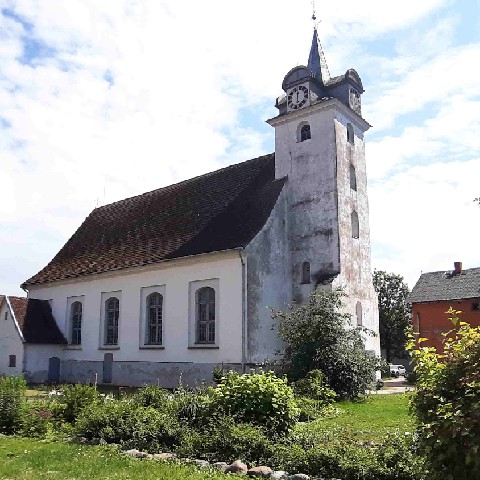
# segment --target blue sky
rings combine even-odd
[[[282,78],[291,67],[307,62],[312,32],[310,0],[299,0],[293,4],[284,0],[200,1],[71,0],[60,3],[54,0],[0,0],[0,265],[0,293],[21,294],[20,284],[46,265],[95,206],[140,193],[273,151],[274,131],[264,121],[277,113],[273,103],[281,91]],[[476,74],[480,50],[480,0],[433,0],[393,2],[345,0],[341,2],[316,2],[320,36],[332,76],[353,67],[360,73],[366,91],[363,97],[363,115],[374,126],[366,135],[373,267],[402,274],[412,287],[421,272],[452,269],[454,261],[462,261],[465,268],[480,266],[478,243],[480,211],[472,199],[480,195],[480,83]]]

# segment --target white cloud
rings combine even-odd
[[[0,0],[0,7],[8,9],[24,21],[25,27],[10,14],[0,15],[0,172],[4,185],[0,192],[0,292],[19,293],[18,285],[48,262],[97,202],[109,202],[152,189],[261,154],[273,145],[273,131],[268,135],[241,120],[245,110],[251,119],[274,115],[273,103],[285,73],[296,63],[306,63],[311,37],[310,0],[295,3],[279,0],[228,2],[219,0],[175,2],[171,1],[57,0]],[[385,60],[385,73],[367,94],[376,101],[365,104],[367,118],[386,134],[367,147],[375,179],[408,162],[420,151],[431,150],[431,159],[449,143],[449,150],[463,156],[466,149],[478,145],[474,129],[448,128],[448,117],[475,123],[475,99],[469,97],[479,90],[469,66],[479,53],[477,46],[451,48],[453,21],[446,19],[432,32],[415,36],[414,42],[430,53],[426,62],[408,59],[409,43],[399,44],[395,57]],[[405,31],[450,3],[444,0],[406,1],[396,5],[378,0],[362,2],[348,0],[318,12],[328,61],[334,76],[352,65],[367,64],[378,54],[361,55],[372,42]],[[445,94],[459,98],[440,104],[438,116],[402,132],[388,130],[396,118],[444,98]],[[22,65],[21,58],[37,49],[47,53]],[[455,78],[442,79],[445,70],[461,74],[461,88]],[[389,72],[398,73],[391,81]]]

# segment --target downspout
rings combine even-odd
[[[246,264],[242,254],[243,249],[239,251],[239,256],[241,264],[242,274],[242,348],[242,357],[241,361],[242,373],[245,373],[246,357],[246,323],[247,325],[246,315]]]

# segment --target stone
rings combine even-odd
[[[229,466],[227,462],[215,462],[212,466],[222,472],[224,472],[228,466]]]
[[[270,474],[270,478],[276,480],[282,480],[286,478],[287,478],[288,474],[286,471],[275,471]]]
[[[273,471],[270,467],[266,466],[256,466],[258,467],[254,467],[250,468],[246,473],[250,476],[253,477],[270,477],[270,476],[273,472]]]
[[[245,473],[249,470],[248,469],[247,465],[242,462],[240,461],[242,460],[236,460],[226,468],[224,472],[227,473]]]
[[[310,480],[310,478],[308,475],[300,473],[296,473],[298,474],[294,474],[287,477],[288,479],[289,480]]]
[[[176,454],[172,453],[156,453],[158,454],[154,454],[153,456],[155,459],[164,460],[169,460],[176,459]]]
[[[196,466],[203,469],[207,469],[210,468],[210,464],[209,462],[205,460],[196,459],[192,461]]]
[[[142,452],[136,449],[132,449],[125,451],[124,454],[130,456],[137,458],[147,458],[149,454],[145,452]]]

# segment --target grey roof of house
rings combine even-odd
[[[455,274],[451,271],[446,271],[431,272],[422,274],[406,300],[410,303],[417,303],[480,298],[480,268],[464,269],[460,274]]]

